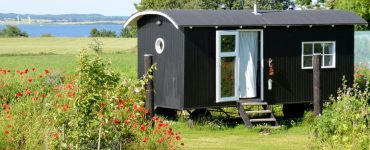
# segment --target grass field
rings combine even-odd
[[[269,149],[279,150],[298,149],[306,149],[308,142],[308,128],[304,126],[294,126],[290,128],[279,131],[270,135],[260,135],[258,129],[246,129],[243,124],[235,127],[230,127],[219,129],[213,129],[206,126],[205,127],[199,126],[192,129],[188,128],[186,120],[182,119],[182,121],[174,122],[173,123],[177,130],[181,131],[185,149],[248,149],[266,150]],[[33,67],[43,69],[48,69],[60,72],[70,72],[74,71],[75,67],[76,56],[80,49],[87,48],[92,39],[90,38],[0,38],[0,68],[6,68],[11,70],[29,68]],[[136,78],[137,66],[136,39],[110,38],[99,39],[104,43],[103,50],[103,57],[112,61],[112,68],[116,71],[128,77]]]

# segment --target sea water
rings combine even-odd
[[[30,37],[38,37],[44,34],[51,34],[52,36],[61,37],[88,37],[90,33],[91,29],[96,28],[99,30],[105,29],[106,30],[110,30],[116,32],[117,35],[119,35],[123,26],[124,25],[116,24],[99,24],[79,25],[69,25],[49,24],[44,24],[46,25],[38,24],[32,24],[28,25],[22,24],[21,25],[17,25],[21,30],[27,32]],[[0,29],[4,29],[5,25],[0,25]]]

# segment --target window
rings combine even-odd
[[[313,54],[316,53],[320,53],[322,62],[321,63],[321,68],[335,68],[335,63],[336,65],[335,58],[335,42],[303,42],[302,45],[302,69],[312,69],[313,67]]]
[[[164,40],[162,38],[158,38],[155,43],[155,49],[158,54],[161,54],[163,52],[165,45],[164,44]]]

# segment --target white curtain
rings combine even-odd
[[[257,63],[258,41],[258,32],[251,32],[248,31],[244,32],[240,32],[239,37],[240,48],[239,51],[240,62],[239,79],[240,98],[252,98],[257,97]]]

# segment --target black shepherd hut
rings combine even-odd
[[[327,99],[331,94],[335,94],[337,89],[341,85],[343,76],[349,81],[353,81],[354,67],[354,25],[368,24],[365,20],[350,12],[335,10],[311,10],[261,11],[257,13],[253,13],[242,10],[166,10],[162,11],[149,11],[139,12],[131,16],[124,26],[137,25],[138,29],[138,76],[144,75],[143,60],[144,54],[153,54],[153,60],[158,66],[158,70],[154,72],[155,105],[158,107],[183,110],[228,106],[235,106],[236,102],[243,102],[249,100],[262,105],[266,104],[297,104],[312,103],[312,62],[314,53],[321,53],[322,66],[321,73],[322,99]],[[270,121],[266,119],[253,121]]]

